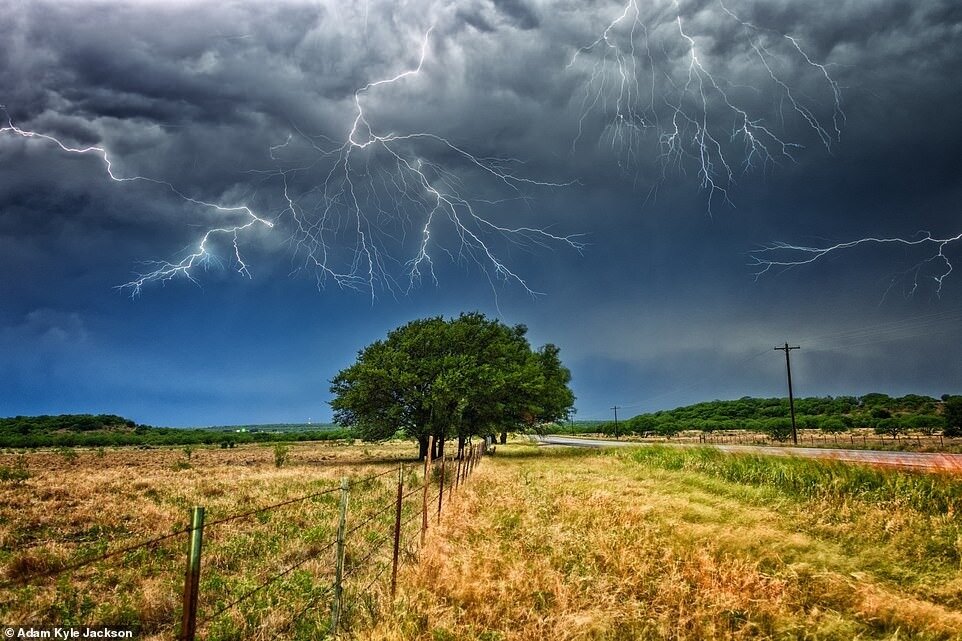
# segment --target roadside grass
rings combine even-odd
[[[591,451],[517,444],[503,447],[480,467],[455,508],[431,534],[420,564],[404,569],[395,609],[362,638],[430,641],[596,639],[810,639],[847,641],[853,639],[962,639],[962,574],[960,570],[962,482],[954,478],[802,460],[731,455],[715,451],[660,447]]]
[[[0,464],[19,465],[27,476],[0,483],[0,584],[24,579],[186,528],[192,505],[207,506],[198,618],[202,623],[199,637],[209,641],[248,638],[318,639],[328,630],[334,551],[330,544],[335,535],[339,497],[337,491],[214,526],[216,520],[337,487],[341,475],[357,479],[395,469],[399,460],[413,465],[415,449],[408,443],[356,446],[329,443],[291,444],[280,466],[272,444],[225,449],[195,447],[188,456],[182,449],[79,451],[72,458],[53,451],[0,456]],[[55,577],[0,588],[0,620],[7,624],[54,625],[129,625],[139,629],[138,639],[171,639],[179,626],[187,536],[181,533],[153,547],[140,549]],[[382,601],[360,598],[360,587],[381,573],[390,559],[390,548],[367,558],[368,551],[393,531],[393,509],[381,513],[384,506],[393,506],[397,476],[390,473],[380,479],[352,485],[348,526],[358,528],[349,535],[346,566],[350,570],[348,624],[367,625]],[[215,618],[210,616],[289,568],[285,575]],[[420,510],[420,502],[408,501],[405,516]],[[406,479],[409,484],[419,483],[420,474],[412,469]],[[417,541],[409,531],[406,541]]]

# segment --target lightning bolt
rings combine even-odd
[[[150,177],[118,175],[114,169],[114,163],[106,148],[98,146],[72,147],[53,136],[16,127],[7,114],[8,125],[0,128],[0,134],[9,134],[28,139],[40,139],[54,144],[66,153],[99,156],[103,162],[107,176],[114,182],[145,182],[163,186],[186,202],[208,208],[229,216],[239,215],[243,222],[209,229],[196,244],[192,252],[177,263],[165,262],[154,263],[155,269],[139,275],[133,280],[118,287],[129,291],[133,297],[139,295],[144,284],[153,281],[165,282],[181,275],[196,283],[191,274],[191,269],[211,259],[210,246],[216,236],[231,237],[238,273],[251,277],[248,267],[241,255],[238,243],[238,235],[256,225],[273,228],[273,223],[257,214],[246,205],[229,206],[205,201],[187,195],[168,182]]]
[[[369,82],[353,92],[351,123],[340,143],[324,135],[311,135],[295,125],[286,140],[267,149],[275,169],[254,171],[279,184],[282,197],[279,208],[268,213],[256,212],[251,205],[208,202],[188,195],[169,182],[151,177],[119,175],[105,146],[73,147],[53,136],[20,128],[10,122],[0,133],[51,142],[66,153],[99,156],[110,180],[117,182],[143,181],[165,187],[188,203],[207,207],[233,222],[209,228],[181,260],[150,263],[151,269],[119,287],[137,296],[147,284],[184,278],[196,283],[193,270],[212,259],[211,245],[223,237],[230,242],[238,273],[252,277],[241,251],[241,239],[256,227],[275,228],[282,222],[290,228],[293,271],[311,270],[320,289],[331,281],[341,288],[367,291],[373,300],[379,291],[405,295],[426,279],[438,284],[435,266],[439,253],[457,264],[472,263],[482,268],[493,288],[497,280],[513,282],[532,295],[538,294],[519,273],[510,267],[495,242],[529,251],[562,245],[580,252],[585,247],[577,235],[560,235],[543,228],[500,223],[485,209],[515,202],[528,205],[531,190],[561,188],[573,183],[532,179],[520,173],[521,159],[480,157],[446,137],[429,131],[400,132],[382,131],[368,106],[372,94],[415,81],[424,71],[434,27],[423,32],[417,64],[390,77]],[[484,185],[485,194],[468,193],[467,183]]]
[[[712,33],[697,34],[690,23],[703,22],[685,18],[678,1],[661,5],[644,5],[650,15],[643,15],[639,0],[627,0],[621,11],[593,42],[575,51],[566,68],[584,75],[577,132],[572,143],[573,152],[585,136],[589,123],[602,128],[598,139],[618,153],[618,164],[624,171],[640,163],[644,137],[649,134],[657,144],[656,162],[661,168],[652,185],[653,193],[671,168],[686,173],[690,167],[697,176],[699,188],[707,192],[709,214],[714,201],[729,203],[729,191],[738,174],[793,161],[802,144],[785,138],[751,103],[753,97],[764,92],[779,98],[829,150],[840,138],[844,115],[840,88],[824,64],[817,62],[801,45],[798,37],[765,29],[739,17],[721,0],[710,6],[717,7],[715,25],[727,20],[743,35],[742,48],[756,63],[754,71],[767,77],[771,86],[763,88],[740,85],[712,70],[698,41],[711,41]],[[800,61],[804,68],[811,69],[832,97],[831,125],[825,124],[813,107],[805,103],[778,70],[778,61],[789,56]]]
[[[831,254],[865,245],[898,245],[909,247],[930,248],[931,253],[901,275],[911,277],[912,285],[908,295],[915,294],[923,280],[930,280],[934,283],[936,295],[941,294],[944,282],[953,271],[953,266],[945,252],[948,247],[962,240],[962,234],[939,238],[926,231],[922,231],[914,238],[888,237],[868,237],[821,247],[800,246],[782,242],[776,242],[751,252],[752,265],[757,268],[755,275],[756,280],[771,270],[782,271],[796,267],[811,264]],[[899,279],[895,278],[888,289]]]
[[[485,239],[493,233],[522,246],[545,246],[558,242],[579,251],[585,246],[574,236],[561,236],[539,228],[499,225],[481,212],[480,205],[527,199],[524,187],[556,188],[572,184],[530,179],[508,169],[521,163],[518,159],[480,158],[444,137],[430,132],[380,133],[368,117],[363,99],[374,91],[421,75],[429,48],[433,26],[423,36],[417,65],[391,77],[368,83],[353,92],[354,118],[344,143],[329,150],[313,145],[323,158],[334,159],[323,183],[319,215],[309,220],[303,216],[307,210],[286,193],[289,211],[295,222],[295,254],[303,256],[304,264],[315,267],[322,278],[331,277],[339,286],[368,289],[373,299],[378,284],[387,290],[407,293],[426,278],[437,284],[434,251],[441,251],[457,263],[469,259],[486,269],[490,278],[514,281],[530,294],[536,293],[520,275],[508,267]],[[414,213],[423,221],[417,228],[415,253],[401,265],[406,284],[397,282],[386,267],[390,253],[385,250],[384,220],[372,220],[372,215],[385,214],[382,203],[386,198],[400,215],[395,219],[403,225],[396,231],[402,239]],[[355,233],[355,247],[348,271],[336,272],[331,266],[330,243],[324,235],[335,233],[340,223],[336,214],[346,212]],[[463,193],[464,180],[443,162],[431,160],[433,154],[443,156],[483,180],[487,180],[508,191],[509,196],[496,201],[473,198]],[[443,221],[458,240],[457,255],[436,242],[437,228]],[[388,159],[386,163],[373,162],[378,156]],[[363,200],[375,203],[373,208],[364,207]],[[376,176],[365,172],[375,166]]]

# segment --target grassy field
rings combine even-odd
[[[603,452],[540,448],[520,444],[503,448],[480,469],[459,505],[464,515],[444,522],[421,562],[406,571],[396,609],[365,638],[445,640],[650,639],[962,639],[962,484],[958,480],[804,461],[736,457],[716,452],[651,448]]]
[[[516,441],[485,460],[428,534],[426,547],[418,553],[419,493],[405,504],[406,529],[398,597],[392,604],[388,594],[390,545],[368,558],[389,532],[393,513],[379,513],[396,492],[393,474],[355,485],[351,500],[348,599],[343,638],[440,641],[606,639],[962,639],[962,480],[792,459],[734,456],[696,448],[651,447],[605,451],[541,447]],[[373,446],[320,443],[286,446],[247,446],[230,449],[89,450],[0,455],[0,467],[26,472],[0,481],[0,581],[15,581],[168,533],[179,533],[156,546],[125,553],[60,576],[0,588],[0,621],[9,624],[135,624],[147,640],[172,639],[177,629],[184,568],[184,529],[190,505],[208,506],[208,523],[297,497],[324,492],[311,499],[206,528],[201,589],[199,639],[324,639],[330,623],[330,593],[337,494],[328,492],[344,474],[357,479],[396,469],[398,458],[407,460],[406,488],[420,483],[409,442]],[[283,576],[258,592],[259,585],[283,572]]]
[[[319,638],[328,629],[340,477],[358,479],[386,472],[383,477],[351,486],[346,571],[350,593],[343,623],[347,629],[364,627],[379,610],[393,543],[378,548],[392,533],[395,495],[398,460],[407,465],[405,482],[412,488],[421,482],[411,443],[392,443],[374,446],[316,443],[312,444],[204,448],[69,450],[0,455],[0,468],[21,471],[0,482],[0,623],[31,625],[130,625],[139,629],[143,639],[172,639],[179,625],[189,510],[194,505],[207,506],[199,606],[200,638],[212,640],[250,638]],[[176,534],[156,545],[126,552],[61,575],[61,568],[168,534]],[[414,558],[420,518],[414,518],[405,532],[403,555],[408,563]],[[217,524],[213,522],[314,493],[315,497]],[[419,514],[420,495],[405,501],[405,520]]]

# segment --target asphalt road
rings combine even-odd
[[[938,471],[962,474],[962,454],[901,452],[872,450],[857,450],[830,448],[786,447],[736,445],[714,444],[716,445],[702,445],[730,452],[826,459],[848,462],[931,471]],[[634,447],[646,445],[635,441],[617,441],[561,436],[545,436],[536,438],[540,444],[582,447]],[[674,444],[679,447],[690,447],[694,444]]]

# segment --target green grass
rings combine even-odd
[[[781,492],[803,498],[831,498],[862,501],[898,509],[904,506],[924,514],[962,513],[962,484],[957,477],[938,474],[885,470],[868,466],[796,458],[729,454],[713,448],[680,449],[661,446],[651,446],[634,450],[629,456],[639,464],[665,469],[688,470],[722,478],[737,483],[774,488]]]
[[[459,506],[458,517],[442,526],[420,566],[407,571],[397,608],[365,638],[394,641],[427,640],[473,641],[482,637],[529,641],[552,639],[645,639],[658,640],[747,639],[848,641],[855,639],[942,641],[962,639],[962,573],[959,569],[960,524],[957,509],[960,483],[953,479],[803,460],[734,456],[711,450],[660,448],[581,450],[515,444],[502,448],[484,464]]]

